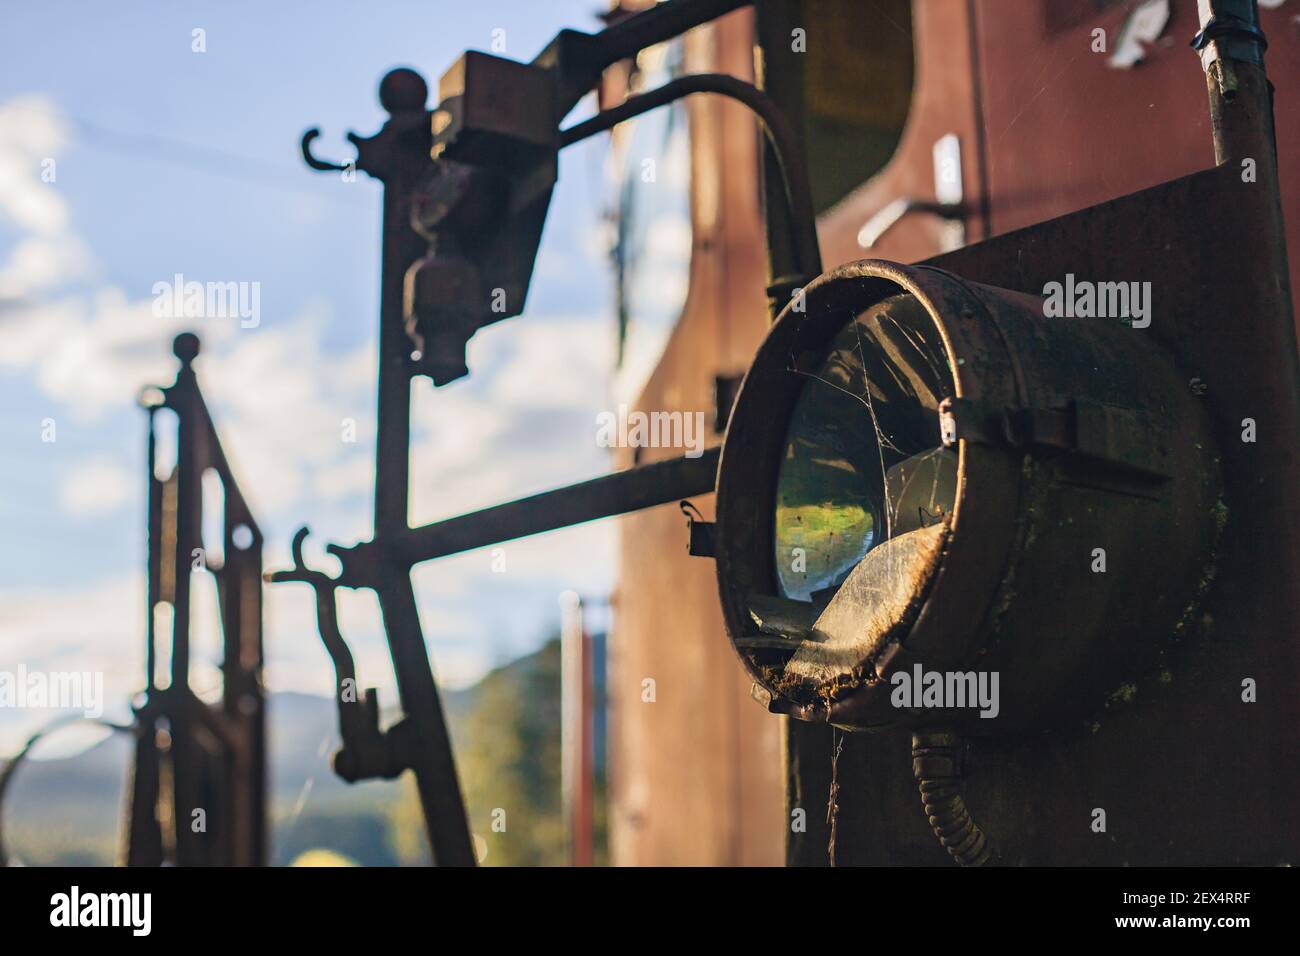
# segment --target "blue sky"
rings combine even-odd
[[[132,403],[142,384],[171,382],[170,339],[189,326],[205,341],[197,367],[238,478],[267,535],[269,567],[284,566],[291,534],[302,522],[312,525],[316,561],[326,540],[349,543],[369,535],[380,192],[374,181],[311,172],[298,159],[297,142],[305,127],[320,126],[317,154],[345,160],[353,154],[342,133],[373,134],[384,120],[375,91],[384,72],[402,64],[422,71],[431,84],[464,48],[489,49],[495,30],[505,30],[506,56],[529,60],[561,26],[597,29],[594,0],[501,0],[358,3],[96,3],[55,1],[10,6],[0,41],[0,448],[0,669],[104,670],[106,703],[118,708],[143,680],[144,416]],[[602,216],[610,201],[604,137],[566,151],[526,314],[483,331],[470,345],[471,378],[436,392],[423,380],[416,398],[411,518],[419,523],[601,473],[608,455],[595,444],[595,414],[608,406],[615,326]],[[613,582],[613,527],[605,522],[506,546],[504,573],[494,573],[488,551],[423,565],[416,577],[432,657],[445,682],[460,686],[542,641],[558,621],[556,595],[565,588],[603,597]],[[268,680],[273,688],[327,693],[332,682],[305,587],[269,588],[267,611]],[[259,282],[261,323],[243,330],[235,319],[169,320],[151,314],[152,286],[179,273],[193,280]],[[391,702],[391,672],[372,594],[344,592],[342,619],[365,681]],[[0,752],[46,714],[0,714]],[[217,661],[212,625],[197,640],[200,684]],[[357,443],[340,441],[341,419],[357,420]],[[192,51],[195,28],[203,29],[206,52]],[[40,440],[47,419],[55,421],[56,441]],[[52,158],[54,182],[40,178]]]

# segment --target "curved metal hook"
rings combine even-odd
[[[268,582],[305,582],[312,586],[316,594],[318,632],[335,670],[338,719],[343,746],[334,756],[334,769],[344,779],[350,781],[376,776],[391,778],[410,765],[400,750],[398,738],[389,739],[379,728],[378,697],[373,689],[367,690],[364,697],[358,697],[355,661],[339,627],[335,602],[336,581],[323,572],[307,568],[303,556],[303,544],[309,533],[309,526],[302,526],[292,538],[291,551],[294,565],[292,569],[269,573],[264,577]]]
[[[346,171],[350,166],[330,162],[319,159],[311,152],[311,143],[322,134],[319,128],[311,128],[304,133],[301,140],[301,151],[303,159],[308,166],[319,171]]]
[[[314,587],[332,588],[337,582],[324,572],[308,568],[303,557],[303,543],[310,532],[309,527],[304,525],[296,532],[291,544],[291,552],[294,566],[292,569],[265,573],[262,578],[268,583],[301,582],[310,584]]]
[[[324,572],[308,568],[305,563],[302,551],[303,542],[310,533],[309,527],[304,525],[296,533],[290,546],[294,565],[293,569],[266,573],[263,578],[270,583],[301,582],[309,584],[316,591],[319,633],[334,664],[340,686],[345,678],[351,678],[355,684],[355,669],[353,659],[339,628],[334,600],[337,582]]]
[[[310,532],[309,526],[304,525],[296,532],[291,544],[291,551],[295,569],[302,571],[307,571],[303,557],[302,550],[303,543]]]

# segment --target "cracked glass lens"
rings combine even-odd
[[[938,331],[922,305],[908,293],[880,301],[857,316],[837,334],[824,361],[814,373],[794,372],[807,378],[789,425],[776,491],[774,548],[778,582],[784,597],[817,603],[828,598],[864,556],[881,542],[938,523],[951,513],[956,497],[956,454],[940,445],[938,403],[954,394],[952,375]]]

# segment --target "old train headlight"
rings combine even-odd
[[[721,598],[730,640],[774,709],[851,728],[968,720],[983,731],[1030,725],[1097,707],[1118,684],[1152,661],[1198,592],[1215,538],[1216,464],[1207,418],[1176,368],[1147,334],[1110,320],[1047,319],[1037,297],[969,283],[936,269],[865,261],[820,276],[782,315],[755,357],[732,414],[718,475],[716,550]],[[924,672],[998,672],[998,720],[981,722],[975,712],[900,706],[890,695],[892,675],[919,667]]]
[[[816,603],[818,596],[835,590],[874,546],[917,529],[939,523],[952,509],[955,499],[956,455],[941,445],[935,424],[940,403],[954,392],[943,349],[923,307],[909,294],[883,299],[852,318],[833,338],[826,355],[814,370],[794,370],[807,378],[791,415],[776,485],[773,539],[775,567],[781,596]]]

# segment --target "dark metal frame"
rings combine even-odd
[[[230,469],[191,364],[199,350],[199,338],[186,332],[176,338],[173,351],[182,363],[173,386],[146,390],[142,402],[149,414],[148,474],[148,582],[146,684],[143,702],[135,709],[136,753],[127,821],[126,865],[264,865],[267,861],[265,699],[262,681],[262,535]],[[191,591],[196,554],[216,580],[223,639],[223,688],[220,703],[209,706],[189,686]],[[225,492],[222,519],[223,556],[220,562],[203,551],[202,475],[209,470],[217,475]],[[177,464],[167,478],[156,477],[157,413],[163,407],[175,412],[177,423]],[[172,607],[170,674],[164,683],[159,680],[155,612],[164,602]],[[196,810],[205,812],[205,828],[194,827]]]
[[[421,190],[445,188],[453,203],[475,215],[500,197],[491,195],[509,176],[520,177],[516,159],[496,144],[495,166],[478,150],[469,164],[446,154],[447,140],[433,130],[470,124],[467,88],[476,70],[490,70],[498,82],[549,82],[555,127],[548,135],[526,130],[528,150],[549,137],[553,151],[688,94],[709,92],[727,96],[749,106],[762,119],[780,181],[767,180],[768,209],[780,209],[791,235],[769,258],[769,287],[775,314],[793,291],[821,271],[814,215],[799,139],[776,105],[758,89],[726,76],[685,77],[563,131],[557,124],[598,81],[606,66],[753,2],[749,0],[672,0],[622,19],[595,35],[565,29],[527,68],[475,54],[475,62],[462,64],[454,82],[458,92],[435,113],[426,109],[427,85],[413,70],[395,69],[380,84],[380,100],[391,116],[376,136],[347,135],[359,152],[354,166],[384,183],[374,535],[351,548],[327,545],[343,566],[337,580],[305,566],[300,551],[306,528],[295,539],[295,568],[270,575],[268,580],[308,582],[316,589],[320,629],[337,671],[343,747],[335,757],[335,770],[347,779],[392,775],[413,769],[435,862],[440,865],[474,865],[475,859],[449,737],[416,608],[409,571],[419,562],[587,521],[622,514],[714,490],[718,450],[640,467],[414,529],[408,525],[410,380],[428,373],[438,382],[457,376],[454,360],[431,371],[407,330],[415,321],[409,296],[416,261],[444,263],[433,279],[436,318],[439,280],[448,302],[463,296],[458,282],[473,271],[451,257],[439,260],[440,246],[459,247],[445,212],[441,221],[427,221]],[[372,692],[363,705],[356,700],[352,662],[335,620],[335,587],[371,587],[379,597],[404,716],[394,727],[380,731]],[[303,158],[312,169],[337,171],[349,168],[312,155],[315,128],[302,137]],[[535,250],[524,239],[510,251],[515,265],[526,259],[524,286]],[[450,189],[428,181],[441,162],[457,176]],[[533,196],[549,171],[544,158],[529,187]],[[531,218],[516,231],[536,238],[538,222]],[[511,131],[492,130],[484,137],[490,144]],[[535,199],[520,215],[536,215]],[[436,252],[424,258],[426,237]]]
[[[262,534],[229,466],[191,364],[199,350],[199,338],[187,332],[174,339],[173,351],[182,363],[172,386],[145,388],[140,402],[149,414],[147,465],[148,486],[146,648],[146,686],[129,725],[77,716],[58,719],[35,733],[0,772],[0,806],[17,771],[38,741],[72,724],[92,723],[135,737],[135,754],[129,782],[120,858],[127,866],[193,865],[264,866],[269,860],[265,700],[262,678]],[[211,572],[216,583],[223,647],[221,699],[212,705],[202,700],[189,683],[192,572]],[[222,485],[221,558],[204,549],[203,477],[211,471]],[[165,477],[158,477],[158,410],[166,408],[176,415],[176,463]],[[169,674],[159,675],[158,643],[171,638]],[[159,633],[157,612],[165,606],[171,608],[170,635]],[[0,867],[7,864],[7,855],[0,831]]]
[[[526,238],[505,266],[526,288],[539,232],[537,197],[548,203],[555,161],[544,154],[691,92],[723,93],[747,104],[763,117],[770,140],[764,169],[780,169],[783,188],[765,177],[770,293],[775,311],[820,269],[806,175],[791,124],[762,92],[723,77],[686,77],[564,131],[502,129],[498,117],[468,116],[470,73],[517,89],[536,82],[550,83],[556,126],[608,65],[744,5],[737,0],[672,0],[620,21],[597,35],[564,30],[530,66],[481,58],[462,65],[454,83],[456,94],[436,112],[426,110],[427,85],[409,69],[388,74],[379,95],[391,118],[374,138],[349,137],[359,150],[355,166],[385,183],[374,535],[354,547],[327,546],[343,565],[337,580],[305,567],[296,538],[294,570],[273,575],[271,580],[308,582],[316,588],[322,631],[339,675],[344,745],[335,766],[348,779],[414,770],[435,860],[440,864],[472,865],[475,861],[449,739],[415,606],[410,571],[415,563],[591,520],[623,513],[714,490],[717,453],[642,467],[414,529],[408,524],[409,385],[416,374],[456,377],[455,360],[432,371],[413,352],[410,324],[457,320],[453,309],[439,311],[440,289],[448,302],[464,303],[461,279],[488,264],[456,258],[464,227],[497,197],[480,195],[521,174],[509,155],[516,140],[539,159],[522,175],[529,177]],[[1226,186],[1231,171],[1222,166],[1148,191],[1163,197],[1192,190],[1229,231],[1255,212],[1267,226],[1270,256],[1240,265],[1255,278],[1257,331],[1275,355],[1296,352],[1287,291],[1267,279],[1286,273],[1276,192],[1261,189],[1246,197]],[[373,588],[379,596],[405,717],[389,731],[379,731],[373,697],[358,711],[343,707],[351,664],[332,612],[336,586]],[[1272,159],[1266,79],[1259,63],[1233,60],[1228,48],[1245,34],[1215,28],[1202,33],[1219,162],[1237,154]],[[1059,240],[1146,199],[1139,193],[935,260],[957,272],[1011,288],[1026,288],[1025,275],[1003,276],[1010,263],[1031,264],[1036,275],[1055,264],[1056,253],[1080,254],[1080,246]],[[417,261],[430,265],[432,313],[413,317],[408,274]],[[1257,400],[1295,385],[1294,363],[1274,362],[1278,380],[1261,379]],[[457,208],[436,219],[420,215],[421,188],[434,188]],[[1209,22],[1217,15],[1253,19],[1253,4],[1219,0],[1207,4]],[[759,35],[771,37],[783,5],[777,0],[759,5]],[[1057,237],[1044,261],[1022,254],[1046,231]],[[422,186],[443,161],[453,171],[451,185]],[[315,169],[343,169],[311,156],[312,130],[303,139],[304,159]],[[497,317],[473,319],[457,331],[464,338]],[[1091,235],[1087,245],[1095,259],[1111,244]],[[1181,355],[1195,367],[1207,367],[1204,355]],[[1292,476],[1296,465],[1282,461],[1277,475]],[[464,215],[459,237],[450,220]],[[484,111],[482,88],[472,110]],[[1283,417],[1295,422],[1293,400]]]

